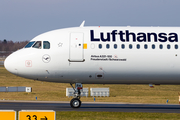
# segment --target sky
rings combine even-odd
[[[85,19],[85,26],[180,26],[180,0],[0,0],[0,40],[11,40],[16,42],[19,41],[24,41],[33,39],[36,36],[42,33],[53,30],[58,29],[70,27],[78,27]]]

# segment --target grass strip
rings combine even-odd
[[[132,113],[124,112],[83,112],[75,111],[63,112],[59,111],[57,112],[56,113],[56,120],[71,120],[69,119],[78,120],[113,120],[111,119],[116,120],[180,120],[180,114],[176,113],[142,113],[130,112]]]
[[[115,85],[109,84],[104,85],[100,84],[84,84],[83,87],[86,88],[105,88],[109,87],[110,91],[110,97],[96,97],[96,102],[117,102],[138,103],[158,103],[165,104],[168,98],[168,104],[179,104],[179,97],[178,92],[180,92],[180,85],[164,85],[156,86],[153,88],[151,88],[147,85],[123,85],[119,84]],[[0,99],[7,100],[30,100],[35,101],[37,96],[37,101],[69,101],[73,98],[72,97],[68,98],[67,96],[66,98],[66,88],[71,88],[70,84],[66,83],[62,83],[44,82],[27,79],[16,76],[8,72],[4,67],[0,67],[0,86],[21,86],[32,87],[32,91],[31,93],[19,92],[0,92]],[[90,97],[83,97],[81,98],[82,102],[86,101],[91,102],[95,101],[93,97],[89,96]]]

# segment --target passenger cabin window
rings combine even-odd
[[[167,48],[168,49],[170,49],[170,45],[168,43]]]
[[[159,46],[160,49],[163,49],[163,45],[161,43]]]
[[[34,41],[30,42],[23,48],[29,48],[36,42]]]
[[[140,49],[140,45],[138,43],[137,45],[137,49]]]
[[[147,44],[145,44],[144,47],[146,50],[148,48]]]
[[[152,48],[153,49],[155,49],[155,45],[153,43]]]
[[[50,43],[47,41],[43,41],[43,49],[50,49]]]
[[[176,43],[175,48],[176,49],[178,49],[178,45]]]
[[[117,44],[114,44],[114,48],[117,49]]]
[[[110,45],[108,44],[106,44],[106,48],[109,49],[110,47]]]
[[[125,45],[123,43],[121,46],[122,49],[125,49]]]
[[[133,45],[132,47],[132,44],[129,44],[129,48],[132,49]]]
[[[41,45],[41,41],[37,41],[33,46],[33,48],[36,48],[41,49],[42,48]]]
[[[102,44],[99,44],[99,48],[102,49]]]

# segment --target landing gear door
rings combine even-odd
[[[84,57],[83,44],[83,40],[84,36],[83,33],[71,33],[70,36],[70,45],[69,43],[70,47],[69,45],[70,50],[69,57],[69,62],[82,62],[84,61]]]

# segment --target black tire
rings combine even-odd
[[[73,108],[79,108],[81,105],[81,101],[77,98],[73,98],[70,102],[70,106]]]

